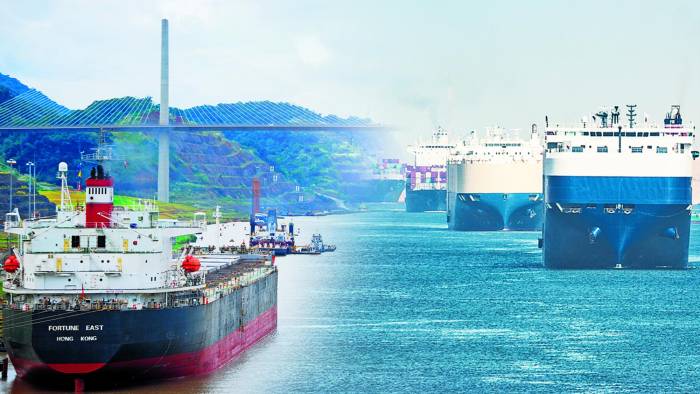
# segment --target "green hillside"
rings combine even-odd
[[[374,188],[362,187],[371,174],[371,155],[367,152],[375,137],[349,132],[271,132],[267,131],[221,132],[213,130],[206,132],[172,132],[171,137],[171,201],[203,209],[221,205],[224,209],[242,216],[251,209],[251,184],[254,177],[260,179],[262,187],[262,207],[278,208],[281,212],[302,213],[309,211],[334,210],[344,205],[341,201],[375,201],[384,197],[356,195],[354,191],[371,192]],[[81,152],[91,152],[98,140],[97,133],[75,131],[36,133],[0,132],[0,157],[16,159],[20,163],[37,162],[37,175],[40,181],[56,184],[55,174],[58,162],[68,162],[71,186],[79,182],[78,171],[82,164],[84,176],[89,172],[88,164],[80,161]],[[119,159],[111,163],[109,171],[115,176],[117,194],[151,199],[156,195],[157,175],[157,135],[149,133],[115,132],[108,135]],[[45,114],[27,111],[20,115],[36,121],[44,116],[58,116],[64,122],[88,113],[109,117],[116,123],[128,122],[135,113],[100,113],[126,102],[133,102],[134,98],[119,98],[97,101],[80,111],[68,110],[42,95],[41,100],[47,101]],[[332,123],[343,119],[318,115],[307,109],[285,103],[239,103],[206,107],[223,111],[274,111],[275,121],[297,123],[302,119],[317,118]],[[0,74],[0,86],[10,86],[15,96],[28,88],[17,81]],[[146,110],[147,122],[156,121],[159,108],[147,98],[139,101]],[[174,109],[170,116],[177,123],[185,111]],[[351,118],[355,122],[369,121]],[[30,90],[35,96],[41,92]]]

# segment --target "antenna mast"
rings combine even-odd
[[[636,122],[635,119],[637,115],[635,111],[636,111],[636,109],[637,105],[627,105],[628,110],[627,114],[629,122],[629,128],[633,128]]]
[[[58,172],[57,178],[61,180],[61,195],[60,210],[65,212],[68,211],[72,211],[73,207],[72,206],[67,180],[68,165],[64,162],[59,163]]]

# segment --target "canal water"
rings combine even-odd
[[[691,269],[684,271],[552,271],[543,269],[535,232],[465,233],[447,232],[443,213],[407,214],[397,209],[338,216],[299,219],[298,224],[305,238],[320,231],[327,242],[337,243],[338,251],[320,256],[291,256],[279,259],[279,330],[232,363],[211,375],[138,386],[112,392],[284,393],[288,392],[511,391],[698,391],[700,383],[700,227],[694,226],[691,250]],[[18,392],[31,391],[35,387],[12,379],[0,388]]]

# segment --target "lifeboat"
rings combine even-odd
[[[187,256],[186,256],[182,263],[182,268],[188,273],[195,272],[199,270],[201,266],[200,260],[194,256],[190,255],[189,255]]]

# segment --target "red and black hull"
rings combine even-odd
[[[253,283],[215,301],[202,305],[156,309],[112,311],[26,311],[6,309],[4,335],[10,357],[19,377],[31,380],[58,379],[76,379],[102,381],[106,378],[113,382],[132,382],[140,380],[174,378],[208,373],[233,360],[258,341],[276,329],[277,323],[277,271]]]

